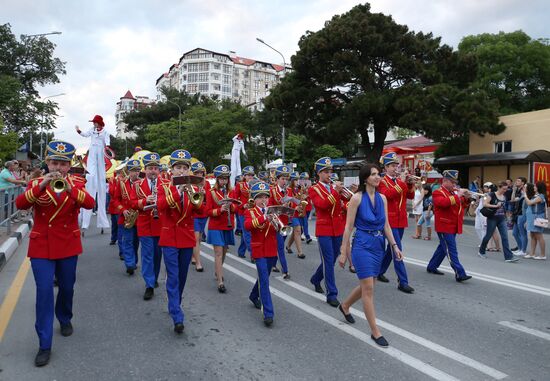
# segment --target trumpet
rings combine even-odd
[[[342,185],[342,190],[340,192],[341,196],[342,196],[347,199],[351,199],[354,194],[350,189],[344,186],[343,185],[344,184],[338,181],[331,180],[331,183],[335,185],[338,184]]]
[[[51,179],[50,186],[55,193],[59,194],[67,190],[68,189],[68,185],[66,180],[65,179],[60,177],[52,180]]]
[[[419,183],[419,181],[422,185],[426,184],[426,182],[422,177],[410,174],[407,174],[406,176],[406,180],[412,179],[414,183]]]
[[[204,193],[203,189],[200,185],[204,181],[203,177],[199,176],[190,175],[178,176],[172,177],[172,185],[184,185],[184,191],[187,192],[190,199],[190,201],[193,205],[198,206],[202,204],[204,200]],[[193,185],[199,186],[199,192],[195,191]]]

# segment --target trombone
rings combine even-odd
[[[283,224],[279,217],[281,215],[286,215],[290,217],[294,214],[295,209],[288,207],[280,205],[273,206],[268,206],[266,210],[266,216],[271,216],[270,221],[272,225],[279,234],[284,237],[291,233],[292,228]]]
[[[204,198],[204,191],[201,184],[204,182],[204,178],[200,176],[190,175],[185,175],[183,176],[178,176],[172,177],[172,184],[175,186],[179,185],[183,185],[183,189],[187,193],[191,203],[195,206],[202,205]],[[199,188],[199,192],[195,191],[193,185],[197,185]]]

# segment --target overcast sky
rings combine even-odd
[[[199,47],[221,52],[236,51],[239,56],[281,64],[280,56],[254,40],[260,37],[281,51],[288,61],[298,48],[297,43],[306,30],[318,31],[333,15],[346,12],[361,1],[347,0],[291,0],[277,1],[211,0],[189,1],[94,0],[90,1],[0,0],[0,23],[10,23],[16,35],[62,31],[61,35],[49,36],[57,45],[55,55],[66,62],[67,73],[58,84],[41,89],[42,97],[63,93],[67,94],[55,99],[60,106],[56,137],[72,142],[78,146],[87,146],[87,139],[80,138],[73,129],[77,123],[84,130],[92,125],[88,122],[95,114],[103,115],[110,133],[115,133],[114,117],[116,102],[129,89],[134,95],[156,96],[155,81],[171,64],[176,63],[183,52]],[[463,36],[487,32],[492,33],[522,29],[533,38],[550,38],[550,2],[543,0],[372,0],[372,10],[393,16],[396,21],[416,31],[431,32],[442,37],[443,42],[455,47]]]

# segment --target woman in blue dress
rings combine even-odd
[[[545,242],[543,234],[544,229],[534,224],[536,218],[546,218],[546,209],[547,205],[546,200],[546,184],[540,180],[533,188],[532,184],[526,184],[526,193],[525,204],[527,205],[526,222],[526,230],[530,233],[531,241],[531,250],[529,254],[524,257],[527,259],[531,259],[546,260],[545,247]],[[535,253],[537,245],[540,247],[540,256],[536,256]]]
[[[369,163],[361,167],[359,174],[360,184],[358,192],[353,195],[348,206],[346,223],[341,250],[341,254],[338,259],[339,265],[343,268],[349,259],[354,266],[360,285],[355,287],[344,301],[338,306],[348,323],[355,323],[354,317],[349,313],[350,306],[362,298],[364,312],[371,330],[371,338],[379,345],[386,348],[389,344],[377,328],[374,304],[374,287],[375,279],[379,275],[382,261],[385,254],[385,239],[389,239],[394,255],[394,260],[401,261],[403,256],[394,239],[387,217],[387,202],[385,196],[376,191],[381,179],[377,166]],[[352,246],[350,246],[350,239],[354,226],[356,230]]]

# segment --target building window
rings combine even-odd
[[[259,91],[255,90],[254,93],[254,100],[257,100],[259,97]]]
[[[223,78],[223,83],[226,84],[230,84],[230,76],[228,75],[224,75]]]
[[[260,82],[261,81],[257,80],[254,82],[254,89],[258,90],[259,88]]]
[[[209,84],[207,83],[200,83],[199,86],[199,92],[207,92],[209,88]]]
[[[226,74],[230,74],[231,72],[231,66],[229,65],[224,65],[223,68],[223,73]]]
[[[196,93],[197,91],[197,84],[189,84],[187,87],[187,92],[190,93]]]
[[[219,84],[213,84],[213,91],[220,91],[221,85]]]
[[[188,81],[189,83],[193,83],[198,81],[198,74],[196,73],[192,73],[188,75]]]
[[[188,72],[197,72],[198,70],[198,63],[190,63],[188,66]]]
[[[221,66],[221,64],[219,63],[213,63],[213,69],[216,70],[220,70]]]
[[[219,81],[220,79],[220,74],[216,73],[211,73],[211,77],[213,81],[214,80]]]
[[[224,84],[223,89],[223,93],[231,93],[231,87],[229,86],[225,86]]]
[[[509,141],[495,142],[495,153],[512,152],[512,142],[511,140]]]
[[[199,78],[199,82],[207,82],[208,80],[208,73],[199,73],[198,78]]]

